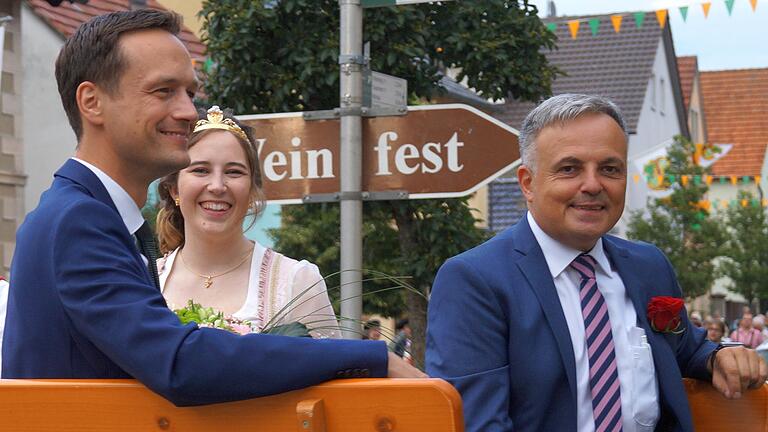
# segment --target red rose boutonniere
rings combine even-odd
[[[683,332],[685,328],[681,328],[681,321],[680,312],[683,308],[685,302],[680,298],[664,296],[657,296],[652,298],[648,305],[647,311],[647,315],[651,328],[657,332],[678,334]]]

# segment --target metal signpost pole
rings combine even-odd
[[[362,120],[361,115],[363,94],[362,85],[362,71],[365,61],[362,51],[362,32],[363,10],[360,0],[340,0],[340,115],[341,119],[340,134],[340,201],[340,231],[341,249],[340,266],[342,271],[340,279],[341,285],[341,316],[345,318],[340,322],[345,339],[359,339],[361,327],[358,322],[362,313],[362,205],[361,196],[362,174]]]

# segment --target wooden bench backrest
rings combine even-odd
[[[20,432],[35,431],[163,431],[206,432],[223,430],[240,431],[360,432],[364,431],[463,432],[462,402],[457,391],[445,381],[434,379],[352,379],[329,382],[302,390],[257,399],[197,407],[178,408],[133,380],[0,380],[0,430]]]
[[[747,391],[740,399],[732,400],[727,399],[708,383],[694,380],[686,379],[685,384],[696,432],[719,431],[750,432],[768,432],[768,384],[759,389]]]

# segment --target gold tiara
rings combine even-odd
[[[222,110],[217,105],[213,105],[207,112],[207,120],[205,119],[198,120],[194,127],[193,134],[208,129],[217,129],[226,130],[231,132],[247,142],[251,142],[248,137],[241,127],[230,118],[225,118]]]

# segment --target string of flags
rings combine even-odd
[[[645,180],[649,185],[653,185],[667,189],[676,183],[686,187],[690,183],[697,185],[704,183],[709,186],[714,183],[737,185],[745,185],[753,183],[758,184],[762,181],[762,176],[738,176],[732,175],[728,176],[704,175],[667,174],[655,176],[647,175],[642,178],[640,174],[633,174],[633,183],[638,184],[641,180]],[[755,207],[761,206],[768,207],[768,198],[760,199],[729,199],[702,200],[695,204],[700,208],[708,211],[712,208],[720,208],[724,209],[738,206],[746,207],[750,206]]]
[[[549,31],[555,32],[559,26],[565,24],[569,29],[572,39],[577,39],[580,28],[583,23],[587,24],[593,37],[597,35],[602,20],[598,17],[594,17],[583,21],[578,19],[556,22],[549,22],[545,24]],[[613,14],[609,16],[615,33],[620,33],[625,17],[632,17],[636,28],[641,28],[645,23],[647,12],[642,11],[629,14]],[[668,9],[659,9],[654,11],[657,23],[660,28],[664,28],[666,23],[669,11]],[[712,5],[712,1],[699,3],[705,20],[707,19]],[[690,5],[677,7],[683,22],[687,22]],[[731,17],[735,0],[722,0],[724,3],[729,16]],[[755,12],[758,0],[748,0],[751,6],[752,11]]]

